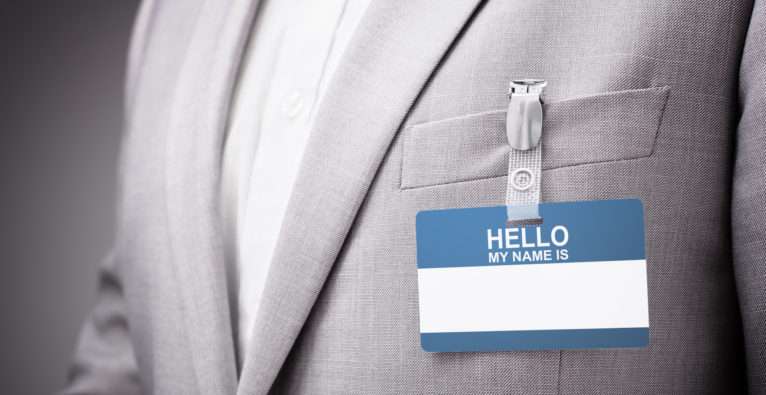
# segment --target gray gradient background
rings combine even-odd
[[[67,1],[3,0],[0,4],[0,219],[0,318],[0,394],[48,394],[62,387],[81,323],[95,300],[96,280],[99,262],[112,241],[114,180],[120,133],[123,77],[130,30],[138,0],[71,0]]]

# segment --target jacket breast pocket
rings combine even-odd
[[[643,158],[652,154],[669,91],[667,87],[612,92],[545,103],[543,109],[544,118],[542,136],[542,170],[585,164]],[[404,129],[400,181],[400,189],[408,189],[505,176],[507,172],[509,148],[506,135],[506,109],[412,125]]]

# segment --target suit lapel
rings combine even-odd
[[[419,93],[450,46],[474,11],[480,0],[435,1],[381,1],[373,2],[360,24],[337,70],[320,109],[306,149],[279,237],[242,373],[239,394],[262,393],[269,390],[309,313],[343,244],[349,230],[388,148]]]
[[[178,325],[185,328],[199,391],[206,394],[230,394],[236,391],[237,380],[233,341],[226,289],[218,199],[221,148],[231,91],[243,47],[247,37],[257,1],[253,0],[204,0],[178,81],[170,116],[166,157],[166,194],[172,258],[183,302],[181,306],[186,320]]]

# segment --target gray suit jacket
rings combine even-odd
[[[141,6],[130,54],[116,245],[103,266],[98,303],[82,332],[67,393],[247,394],[272,392],[327,393],[696,393],[748,388],[761,393],[766,387],[766,51],[766,2],[716,0],[559,2],[535,0],[374,1],[360,25],[320,108],[282,228],[244,368],[238,378],[226,294],[218,202],[222,139],[232,87],[256,4],[254,0],[155,0]],[[542,199],[547,202],[638,197],[645,204],[651,343],[643,349],[573,350],[521,352],[426,353],[419,346],[415,214],[423,209],[503,205],[508,151],[503,120],[509,80],[527,77],[548,79],[544,141]]]

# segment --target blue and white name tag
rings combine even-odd
[[[424,211],[417,214],[416,221],[421,346],[426,351],[440,352],[453,351],[530,350],[637,347],[647,346],[649,340],[648,300],[643,205],[636,199],[539,204],[543,225],[512,227],[506,225],[506,206]]]

